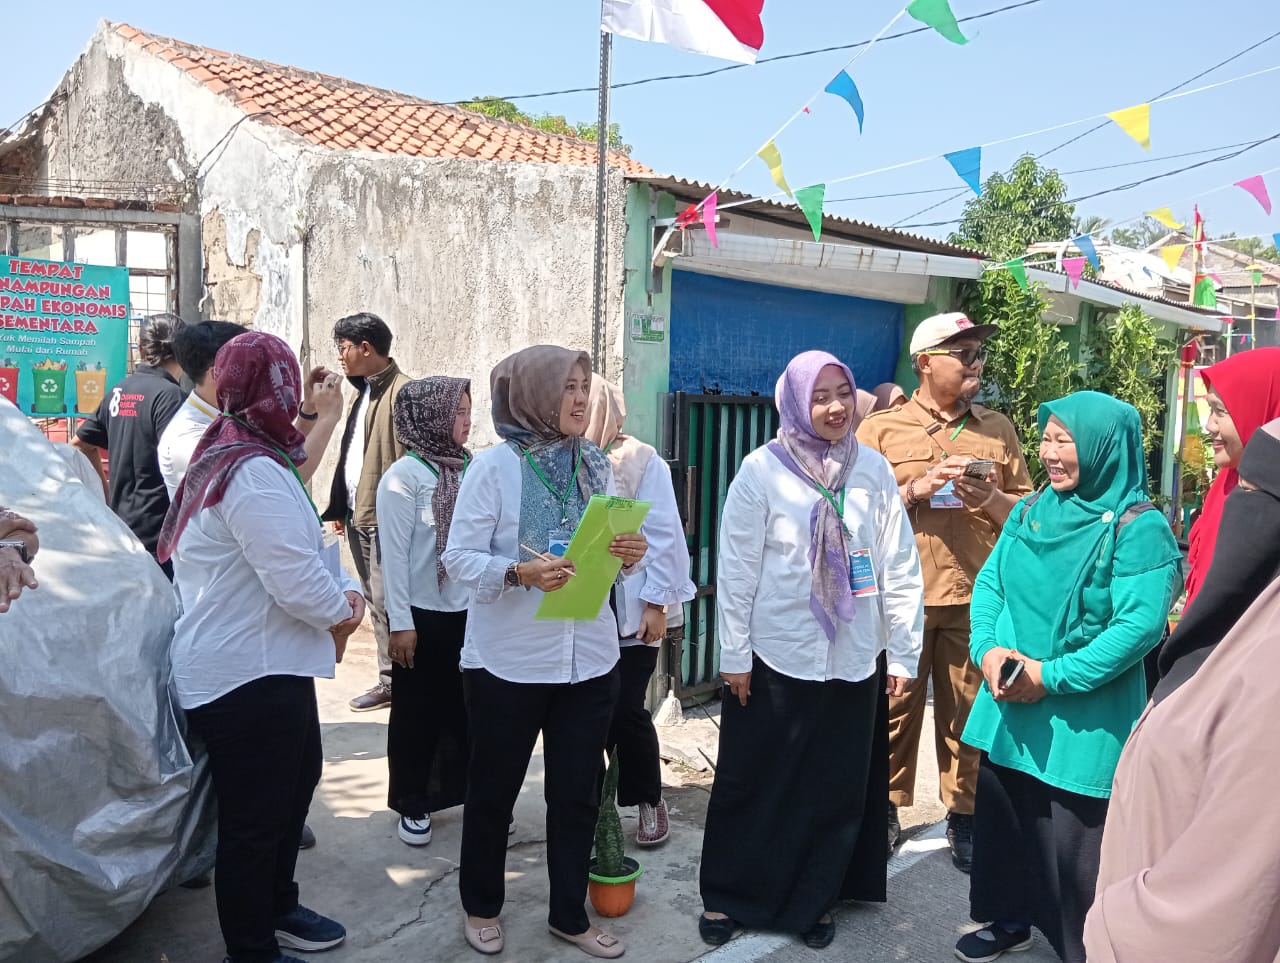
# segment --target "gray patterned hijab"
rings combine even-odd
[[[438,376],[411,381],[405,384],[396,396],[393,409],[393,421],[396,437],[412,455],[425,462],[439,474],[432,498],[432,512],[436,527],[436,565],[438,584],[443,586],[448,577],[441,558],[447,546],[448,536],[462,475],[470,458],[469,452],[453,440],[454,423],[462,397],[470,393],[470,380],[443,376]]]
[[[565,383],[576,366],[591,376],[590,354],[547,344],[524,349],[500,361],[491,374],[492,416],[496,432],[515,449],[522,462],[520,543],[544,551],[549,532],[576,526],[592,494],[606,494],[610,469],[607,459],[596,445],[579,436],[566,435],[560,429],[560,415]],[[549,489],[566,494],[563,504]]]

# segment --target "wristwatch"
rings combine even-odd
[[[516,588],[520,587],[520,582],[518,572],[518,563],[513,562],[507,568],[504,575],[504,583],[507,587]]]
[[[28,555],[26,542],[19,539],[0,539],[0,550],[7,548],[14,549],[23,563],[30,564],[30,556]]]

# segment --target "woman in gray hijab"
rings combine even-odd
[[[535,346],[503,359],[491,373],[492,412],[496,431],[505,443],[477,455],[460,488],[443,562],[450,577],[471,588],[473,595],[461,663],[472,737],[459,881],[467,940],[479,953],[492,954],[503,950],[502,912],[508,822],[539,734],[543,740],[551,933],[597,958],[622,956],[623,944],[590,922],[585,910],[589,860],[599,800],[598,771],[618,690],[619,649],[615,617],[606,604],[592,621],[548,621],[535,618],[544,594],[562,589],[576,572],[563,553],[592,495],[617,493],[607,456],[582,437],[587,428],[591,365],[587,353],[551,346]],[[632,572],[645,556],[647,543],[643,535],[618,535],[609,549]]]

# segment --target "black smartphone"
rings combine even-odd
[[[1025,667],[1025,663],[1021,660],[1011,657],[1007,657],[1001,667],[999,679],[1002,688],[1006,688],[1012,684],[1021,674]]]
[[[990,473],[994,465],[994,460],[972,460],[965,466],[964,475],[967,477],[985,481]]]

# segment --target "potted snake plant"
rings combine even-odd
[[[626,913],[633,903],[636,882],[643,870],[638,861],[625,855],[625,847],[621,821],[616,804],[619,766],[616,749],[611,754],[604,779],[595,833],[595,854],[589,868],[589,895],[591,903],[598,914],[605,917],[617,917]]]

